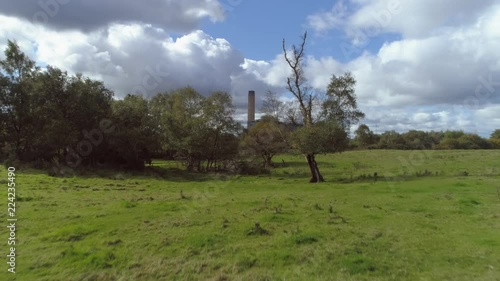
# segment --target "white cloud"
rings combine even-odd
[[[307,26],[312,29],[317,33],[324,33],[332,29],[339,28],[343,26],[347,15],[347,9],[346,4],[342,1],[338,1],[333,7],[330,11],[325,11],[315,14],[311,15],[307,17]]]
[[[231,91],[232,87],[231,76],[244,72],[240,66],[243,62],[243,56],[231,47],[228,41],[220,38],[213,38],[201,31],[197,30],[175,39],[162,30],[146,24],[113,24],[107,28],[88,33],[77,31],[58,31],[34,25],[28,22],[11,17],[0,16],[0,21],[5,24],[0,25],[1,42],[6,42],[6,39],[15,39],[28,54],[32,51],[32,57],[41,65],[49,64],[74,73],[80,72],[93,78],[102,80],[120,96],[133,92],[149,95],[160,91],[169,90],[190,85],[204,93],[215,90]]]
[[[325,88],[332,74],[351,70],[355,75],[358,81],[357,91],[362,105],[371,106],[375,105],[392,106],[448,104],[464,104],[468,98],[474,98],[477,87],[481,84],[480,79],[487,80],[500,81],[500,72],[492,74],[492,69],[497,69],[500,61],[500,54],[496,51],[500,45],[500,35],[484,32],[491,29],[500,19],[500,6],[496,6],[495,13],[489,12],[487,16],[481,17],[469,26],[461,27],[424,38],[416,39],[404,39],[384,44],[376,54],[365,53],[354,60],[342,64],[330,57],[317,59],[309,57],[309,73],[313,73],[310,81],[317,88]],[[479,99],[486,99],[485,86]],[[493,99],[494,95],[490,94],[488,98]],[[483,100],[479,103],[487,102]]]
[[[428,1],[352,0],[351,7],[357,7],[353,13],[345,16],[345,25],[333,25],[329,28],[341,28],[353,40],[349,47],[364,43],[361,39],[369,39],[383,33],[392,32],[401,35],[401,39],[383,44],[381,48],[373,54],[359,50],[362,54],[354,59],[342,64],[330,57],[324,58],[312,58],[307,62],[314,73],[311,83],[316,87],[325,88],[331,74],[346,71],[352,71],[358,81],[357,89],[358,101],[368,117],[366,121],[386,129],[404,130],[410,128],[435,129],[460,129],[487,135],[489,130],[500,124],[498,115],[500,100],[500,54],[497,50],[500,45],[500,5],[490,1],[475,2],[471,1]],[[357,38],[355,33],[361,31],[366,38]],[[316,31],[325,32],[324,26],[318,26]],[[428,111],[421,111],[422,106]]]
[[[358,82],[356,90],[360,107],[367,115],[366,123],[371,127],[378,126],[378,131],[418,129],[433,130],[450,129],[477,130],[484,134],[499,124],[500,84],[500,25],[500,5],[488,0],[480,3],[462,0],[454,2],[447,0],[436,3],[425,0],[420,2],[415,0],[401,1],[399,7],[389,0],[353,0],[341,2],[330,11],[308,17],[308,25],[322,34],[335,27],[344,30],[354,44],[361,44],[363,40],[357,35],[361,31],[371,36],[389,32],[400,34],[400,39],[385,43],[379,49],[361,53],[357,58],[342,62],[333,57],[307,57],[306,75],[311,85],[324,92],[333,74],[339,75],[347,71],[352,71]],[[102,19],[99,25],[91,29],[59,29],[46,26],[35,25],[24,19],[0,15],[0,48],[5,49],[7,39],[16,39],[25,52],[40,63],[54,65],[73,73],[81,72],[90,77],[103,80],[119,97],[131,92],[149,94],[190,85],[204,93],[214,90],[230,91],[238,108],[237,114],[242,115],[246,109],[246,95],[249,89],[257,92],[257,108],[266,91],[284,92],[286,79],[290,71],[281,53],[270,61],[248,60],[224,38],[214,38],[200,30],[192,29],[201,18],[221,19],[217,9],[219,4],[215,1],[191,0],[178,7],[182,15],[177,21],[190,30],[175,39],[170,30],[177,28],[177,24],[165,22],[159,23],[145,18],[117,21],[113,18]],[[198,10],[193,3],[205,4]],[[191,24],[185,24],[184,18],[189,18]]]
[[[130,0],[73,0],[69,1],[55,0],[40,1],[36,0],[25,0],[23,1],[0,1],[0,14],[18,17],[36,24],[40,24],[60,30],[76,29],[88,32],[107,27],[108,25],[119,22],[127,25],[132,23],[149,24],[156,26],[165,30],[187,32],[196,29],[201,20],[207,18],[215,22],[224,20],[224,11],[222,5],[216,0],[184,0],[180,1],[166,0],[150,0],[146,2]]]
[[[306,74],[311,85],[321,91],[325,90],[333,73],[338,75],[348,71],[352,71],[358,82],[356,90],[360,107],[367,115],[365,122],[372,126],[379,126],[379,131],[390,130],[406,131],[410,129],[433,130],[463,130],[469,132],[477,132],[486,136],[493,127],[498,126],[497,106],[500,102],[500,54],[497,50],[500,45],[500,37],[496,29],[500,18],[500,5],[495,5],[489,10],[469,23],[443,29],[436,29],[424,36],[425,31],[416,36],[386,43],[374,54],[366,52],[352,60],[342,63],[332,57],[307,57]],[[271,61],[257,61],[245,60],[244,67],[247,72],[269,85],[278,86],[283,84],[289,72],[280,55]],[[420,26],[421,32],[427,28]],[[363,5],[369,2],[358,1]]]
[[[252,74],[259,80],[271,86],[276,87],[280,87],[284,89],[286,85],[286,78],[289,74],[290,70],[282,54],[276,56],[274,60],[268,62],[264,61],[258,61],[246,59],[242,66],[245,71]]]
[[[462,25],[466,26],[476,21],[479,16],[484,15],[495,1],[491,0],[476,1],[464,0],[444,0],[438,1],[428,0],[350,0],[346,3],[341,1],[334,5],[331,12],[320,12],[308,17],[308,26],[317,32],[322,33],[334,29],[342,29],[355,43],[360,44],[369,37],[388,32],[401,34],[405,38],[419,38],[426,37],[449,27],[454,27]],[[353,12],[347,13],[347,9]]]
[[[56,66],[71,73],[81,73],[92,78],[104,81],[108,87],[115,91],[117,98],[129,93],[140,94],[149,96],[158,92],[176,89],[182,87],[191,86],[204,94],[217,90],[229,91],[232,95],[235,105],[242,109],[246,107],[248,90],[257,91],[257,108],[267,90],[278,91],[284,90],[283,79],[287,76],[278,69],[287,70],[283,65],[278,63],[280,55],[272,62],[245,60],[242,54],[233,48],[229,42],[222,38],[214,38],[200,30],[193,31],[177,38],[173,38],[163,30],[148,24],[112,24],[106,28],[86,33],[82,31],[59,31],[45,27],[35,25],[24,20],[0,15],[0,22],[5,23],[0,26],[0,47],[5,49],[7,39],[15,39],[23,50],[40,64]]]

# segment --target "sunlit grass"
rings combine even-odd
[[[39,171],[17,171],[17,280],[499,280],[500,274],[500,151],[362,151],[317,157],[327,182],[323,184],[309,184],[305,160],[299,156],[287,155],[275,157],[275,162],[282,165],[270,175],[255,177],[176,173],[177,163],[165,161],[154,161],[153,166],[142,174],[131,174],[108,171],[99,175],[89,174],[83,177],[53,178]],[[13,280],[5,263],[0,280]],[[6,188],[2,188],[1,197],[7,202]],[[7,229],[1,228],[0,237],[7,237]],[[6,211],[0,213],[0,219],[7,221]],[[2,166],[0,179],[5,178],[6,170]]]

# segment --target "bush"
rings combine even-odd
[[[489,141],[491,148],[496,149],[500,149],[500,139],[498,138],[493,138],[489,139]]]
[[[243,175],[253,175],[270,174],[270,170],[263,167],[262,163],[253,161],[246,161],[242,160],[238,162],[237,171],[237,173]]]

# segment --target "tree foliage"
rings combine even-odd
[[[316,153],[339,152],[347,149],[347,131],[351,126],[365,116],[357,107],[356,97],[354,92],[356,81],[350,72],[338,77],[333,75],[324,95],[309,85],[304,71],[305,61],[305,47],[307,36],[307,31],[301,38],[300,46],[292,45],[291,50],[287,50],[284,39],[282,45],[285,59],[291,71],[286,81],[286,89],[294,96],[295,100],[287,114],[290,118],[289,122],[296,126],[302,126],[295,134],[296,147],[305,157],[311,171],[311,182],[315,183],[324,181],[315,159]],[[301,116],[296,116],[297,111]],[[338,142],[332,143],[335,139]],[[344,141],[340,142],[343,137]]]
[[[371,131],[369,127],[365,124],[361,124],[356,130],[355,132],[355,136],[356,146],[359,148],[366,148],[370,147],[374,145],[378,142],[378,136]]]
[[[287,142],[288,136],[288,129],[274,117],[270,116],[266,116],[249,129],[247,133],[242,140],[241,147],[242,153],[251,157],[253,156],[260,157],[262,161],[262,166],[267,169],[273,166],[272,158],[277,154],[286,152],[290,148]]]
[[[19,157],[30,150],[31,142],[35,136],[36,132],[35,121],[37,118],[35,114],[35,96],[33,91],[34,81],[38,72],[35,62],[25,55],[20,49],[17,43],[9,40],[5,52],[5,59],[0,62],[0,99],[2,126],[7,133],[5,136],[5,141],[9,151],[7,153],[12,157]]]
[[[295,146],[302,153],[314,155],[314,154],[331,153],[338,153],[347,150],[348,146],[348,137],[347,133],[341,125],[333,122],[321,121],[322,122],[317,122],[310,126],[304,126],[297,129],[293,134]]]
[[[108,136],[107,143],[112,155],[107,159],[112,159],[115,165],[120,165],[128,169],[142,169],[145,161],[149,160],[150,140],[152,136],[151,127],[149,126],[151,117],[148,113],[148,102],[142,96],[132,95],[128,95],[122,100],[117,100],[112,103],[112,121],[115,127],[114,131]]]
[[[188,87],[177,90],[169,94],[164,94],[154,100],[154,102],[162,105],[161,107],[157,105],[153,106],[153,114],[159,122],[159,126],[165,146],[168,150],[173,151],[176,158],[184,161],[188,170],[204,171],[209,170],[216,170],[226,165],[224,161],[234,158],[238,153],[238,138],[243,128],[233,119],[234,108],[230,94],[222,92],[214,92],[209,97],[204,97],[193,89]]]
[[[43,71],[21,51],[15,42],[9,41],[5,52],[6,58],[0,62],[0,110],[2,127],[5,134],[0,142],[3,146],[4,154],[11,158],[26,161],[34,161],[51,162],[54,158],[61,162],[66,157],[69,151],[78,152],[78,144],[86,138],[86,132],[99,127],[99,122],[103,119],[108,117],[111,111],[110,105],[113,93],[105,87],[103,83],[78,75],[71,76],[57,68],[49,66]],[[89,159],[95,156],[96,151],[87,145],[87,150],[82,158]]]
[[[500,129],[496,129],[495,131],[491,133],[489,141],[492,148],[499,149],[500,149]]]
[[[323,113],[327,119],[335,122],[341,125],[345,130],[349,129],[351,125],[355,124],[365,117],[364,113],[359,110],[357,106],[357,101],[355,91],[356,80],[350,72],[348,72],[341,76],[337,76],[333,75],[326,91],[327,99],[322,104]]]

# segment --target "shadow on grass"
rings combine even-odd
[[[229,175],[218,173],[203,173],[189,172],[180,168],[155,166],[150,166],[141,171],[133,171],[120,169],[106,168],[93,168],[81,167],[77,169],[69,169],[63,174],[59,174],[55,176],[50,175],[51,169],[45,169],[23,168],[16,169],[16,174],[18,177],[27,176],[50,176],[54,178],[70,178],[75,177],[84,178],[88,178],[120,180],[125,180],[129,178],[135,178],[139,177],[160,179],[168,181],[179,182],[202,182],[216,180],[223,180],[229,177]]]
[[[308,168],[308,165],[305,159],[302,161],[287,161],[283,162],[282,159],[276,159],[272,161],[275,163],[275,167],[280,168],[284,168],[288,167],[293,168],[300,168],[305,169],[303,168]],[[317,163],[321,170],[321,167],[330,167],[335,166],[335,164],[331,162],[323,161],[318,161],[317,159]]]
[[[138,174],[139,175],[151,176],[163,179],[170,181],[185,182],[199,182],[210,181],[216,179],[221,179],[221,174],[211,173],[204,173],[190,172],[182,169],[176,168],[152,167],[146,167],[144,171]]]
[[[149,178],[174,182],[204,182],[216,180],[227,180],[234,174],[209,172],[208,173],[190,172],[171,163],[160,165],[147,166],[141,171],[133,171],[114,168],[96,168],[80,167],[74,170],[70,169],[63,175],[54,176],[53,178],[71,178],[73,177],[120,180],[141,177],[151,179]],[[280,180],[292,179],[308,182],[310,178],[310,173],[306,161],[287,161],[283,164],[276,161],[276,165],[272,172],[268,174],[254,175],[254,177],[269,178]],[[417,179],[418,177],[409,175],[389,176],[380,176],[376,178],[372,175],[366,174],[356,175],[353,177],[344,173],[334,175],[324,175],[326,182],[343,184],[377,182],[397,182]],[[36,169],[24,166],[15,169],[18,177],[27,176],[45,176],[49,175],[51,169]],[[332,163],[318,162],[320,169]]]

